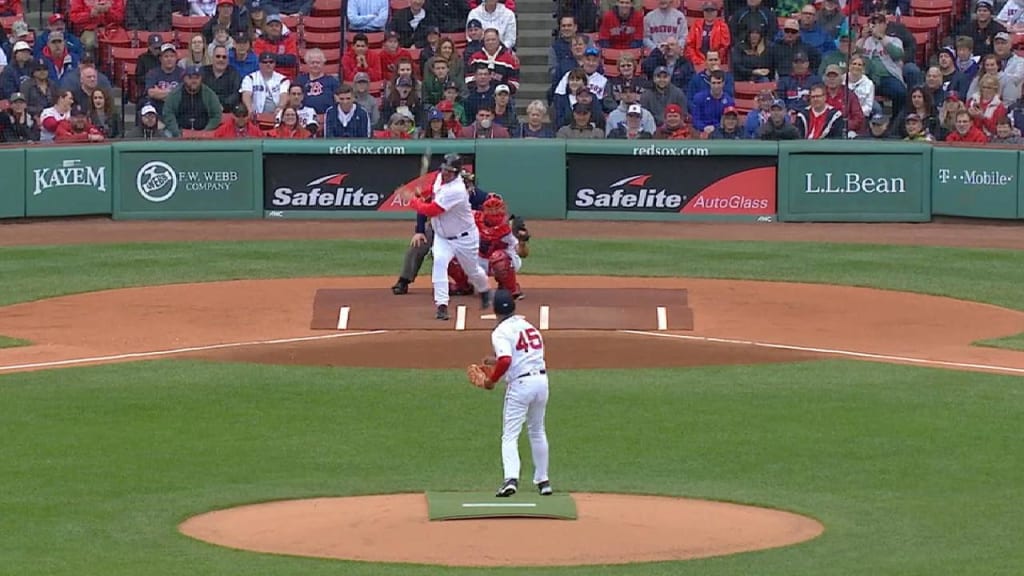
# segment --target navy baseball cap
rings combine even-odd
[[[493,304],[493,309],[496,315],[508,315],[514,313],[516,308],[514,297],[513,297],[511,292],[505,289],[499,289],[494,293]]]

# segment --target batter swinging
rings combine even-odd
[[[534,466],[533,481],[541,495],[551,495],[553,491],[548,476],[549,448],[545,428],[545,416],[549,393],[543,341],[540,331],[523,317],[515,314],[515,300],[510,290],[498,289],[495,293],[493,307],[498,323],[491,336],[495,359],[493,366],[471,365],[468,370],[472,383],[478,387],[490,389],[504,376],[506,382],[501,443],[504,481],[496,493],[496,497],[509,497],[517,492],[521,465],[517,441],[526,422]]]
[[[474,288],[480,295],[482,308],[488,308],[491,304],[488,278],[477,259],[479,244],[479,234],[470,205],[468,191],[461,177],[462,161],[458,154],[446,155],[439,174],[435,180],[431,200],[424,201],[417,191],[409,203],[417,212],[431,218],[431,225],[434,231],[432,281],[437,320],[448,320],[449,287],[448,274],[449,263],[454,257],[467,272]]]

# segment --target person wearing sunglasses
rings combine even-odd
[[[212,63],[203,67],[202,76],[202,83],[212,89],[217,96],[224,110],[230,110],[241,101],[239,90],[241,85],[241,77],[238,71],[228,63],[228,47],[218,46],[213,49]]]

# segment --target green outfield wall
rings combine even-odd
[[[218,141],[172,140],[60,146],[0,147],[0,168],[4,175],[0,201],[0,219],[108,214],[117,219],[413,219],[409,208],[395,190],[440,165],[446,153],[457,152],[473,170],[482,189],[504,195],[514,213],[533,219],[628,220],[790,222],[923,222],[935,215],[1024,220],[1024,150],[1000,147],[956,147],[923,143],[850,141],[590,141],[533,139],[529,140],[359,140],[246,140]]]

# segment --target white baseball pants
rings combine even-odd
[[[534,467],[534,484],[549,480],[548,473],[549,449],[545,428],[545,415],[549,392],[548,380],[546,375],[541,374],[517,379],[506,386],[503,414],[503,429],[501,441],[501,448],[504,472],[504,479],[512,478],[519,479],[521,464],[518,446],[518,441],[525,421],[530,442]]]
[[[479,293],[489,290],[489,282],[487,277],[486,268],[481,268],[478,258],[479,242],[479,235],[476,227],[453,238],[445,238],[435,231],[434,242],[432,247],[433,257],[432,280],[435,305],[447,305],[450,299],[449,292],[448,266],[452,258],[456,258],[469,278],[475,290]]]

